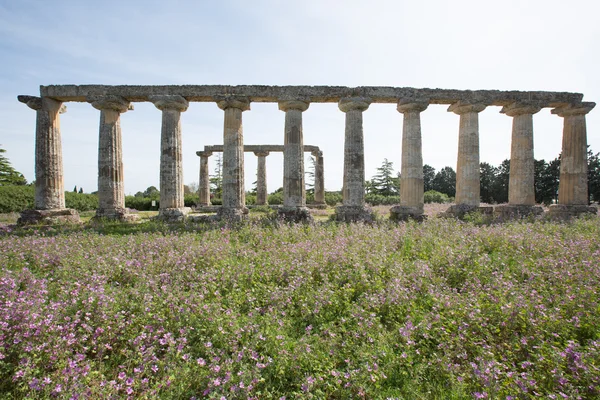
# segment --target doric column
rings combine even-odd
[[[500,112],[513,117],[512,128],[509,186],[509,198],[508,205],[495,206],[494,214],[501,220],[518,219],[533,214],[539,215],[543,213],[543,208],[535,207],[535,188],[534,184],[535,168],[533,132],[533,115],[542,109],[539,105],[531,103],[513,103],[502,108]]]
[[[314,203],[317,205],[325,205],[325,200],[324,175],[324,166],[323,151],[315,151],[311,153],[313,157],[315,157],[314,185]]]
[[[210,195],[210,182],[208,164],[208,159],[213,153],[209,151],[199,151],[196,153],[200,158],[199,183],[199,199],[198,206],[211,206]]]
[[[557,207],[550,207],[551,213],[568,213],[574,215],[585,213],[596,213],[596,207],[588,207],[587,151],[587,136],[585,115],[595,107],[595,103],[586,102],[578,104],[573,104],[553,109],[552,113],[564,118],[560,172],[558,203]]]
[[[420,115],[428,106],[428,102],[411,100],[400,100],[397,107],[398,112],[403,114],[402,154],[400,186],[400,206],[393,207],[390,211],[392,219],[404,220],[411,218],[419,220],[423,220],[424,202],[424,190],[422,144]]]
[[[304,100],[288,100],[284,101],[279,101],[279,109],[285,112],[284,145],[284,154],[283,206],[279,211],[286,219],[293,220],[303,220],[311,217],[306,208],[304,165],[304,153],[302,119],[302,114],[309,106],[309,102]]]
[[[261,151],[253,153],[258,157],[257,174],[257,192],[256,205],[267,205],[268,203],[267,195],[266,166],[266,158],[270,153],[267,151]]]
[[[161,143],[160,174],[160,200],[159,217],[169,220],[182,220],[190,210],[184,206],[184,201],[182,153],[181,113],[187,110],[189,104],[187,100],[181,96],[177,95],[162,95],[160,96],[150,96],[149,100],[162,112]]]
[[[487,105],[481,104],[470,104],[459,101],[451,105],[447,111],[460,115],[457,165],[456,176],[456,192],[455,199],[456,207],[448,211],[459,216],[480,206],[480,168],[479,145],[479,134],[478,113],[485,109]]]
[[[336,208],[337,219],[345,221],[372,221],[373,217],[372,213],[366,208],[364,200],[365,192],[364,184],[365,178],[364,155],[363,122],[363,118],[362,114],[369,106],[372,100],[367,98],[354,97],[340,99],[338,106],[341,111],[346,113],[345,124],[344,161],[343,192],[343,206]]]
[[[122,146],[122,139],[120,123],[120,114],[133,108],[130,102],[119,96],[104,96],[102,97],[88,99],[92,106],[100,111],[99,141],[98,156],[98,197],[99,205],[96,211],[96,217],[123,220],[133,219],[134,215],[129,215],[125,207],[125,203]]]
[[[62,149],[59,114],[66,112],[66,107],[59,101],[46,97],[18,96],[18,100],[26,104],[32,109],[36,110],[35,163],[35,197],[34,204],[35,210],[27,210],[22,213],[19,223],[26,224],[44,221],[55,222],[79,222],[79,216],[76,210],[66,209],[65,204]]]
[[[227,96],[217,101],[218,107],[224,111],[224,131],[223,164],[223,182],[222,205],[218,213],[220,217],[232,220],[240,220],[248,211],[245,205],[244,172],[244,156],[242,112],[250,109],[250,103],[248,98]]]

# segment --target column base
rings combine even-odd
[[[413,220],[418,222],[422,222],[427,219],[427,215],[423,214],[423,209],[419,207],[414,207],[397,205],[390,208],[390,220],[408,222],[406,221]]]
[[[584,216],[596,216],[598,212],[598,208],[594,206],[582,205],[572,205],[556,204],[549,206],[549,211],[547,214],[548,218],[552,220],[564,221],[569,220],[573,218]]]
[[[80,223],[80,218],[77,210],[65,208],[66,209],[42,210],[25,210],[21,212],[20,217],[17,222],[18,225],[43,224],[48,225],[75,223]]]
[[[441,217],[463,219],[467,214],[474,213],[480,213],[485,216],[489,216],[491,218],[493,215],[494,208],[490,206],[483,207],[463,204],[452,205],[448,210],[440,214]]]
[[[315,202],[313,203],[307,204],[308,209],[309,208],[316,209],[325,209],[328,207],[326,203],[324,202]]]
[[[197,205],[194,210],[195,212],[204,213],[216,213],[221,207],[222,206],[216,205],[211,205],[205,206],[201,205]]]
[[[96,215],[91,219],[95,221],[100,220],[112,220],[122,222],[135,222],[139,219],[139,215],[129,213],[129,210],[125,208],[119,208],[115,209],[97,209]]]
[[[217,217],[221,220],[225,220],[231,222],[239,222],[244,220],[248,218],[248,214],[249,210],[247,207],[239,208],[230,208],[220,207],[217,212]]]
[[[191,212],[191,208],[187,207],[183,207],[181,208],[169,208],[159,209],[159,214],[156,218],[163,221],[168,222],[179,222],[184,221],[187,215]]]
[[[283,220],[287,222],[313,222],[313,218],[308,208],[306,207],[280,207],[278,210],[278,217]]]
[[[493,211],[494,219],[498,222],[503,222],[513,220],[519,220],[531,218],[538,218],[544,214],[543,208],[539,206],[521,205],[513,205],[509,204],[507,205],[502,205],[494,207],[494,213]]]
[[[335,220],[343,222],[360,222],[371,223],[375,221],[375,215],[370,207],[364,206],[342,206],[344,205],[336,207],[335,212]]]

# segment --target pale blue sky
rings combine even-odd
[[[570,91],[583,93],[586,101],[600,101],[599,55],[600,25],[597,21],[600,7],[596,1],[513,0],[347,1],[306,0],[299,2],[261,1],[88,1],[0,0],[0,143],[15,167],[33,181],[35,112],[16,100],[17,94],[39,95],[39,84],[224,84],[390,86],[477,89]],[[133,193],[159,183],[160,112],[150,103],[135,103],[135,110],[122,115],[126,193]],[[61,116],[66,190],[78,185],[88,192],[96,190],[99,112],[86,103],[68,103],[68,112]],[[327,190],[340,189],[342,182],[344,115],[335,104],[312,104],[304,114],[304,144],[319,145],[324,152]],[[374,104],[364,114],[367,179],[386,157],[399,169],[400,162],[402,118],[393,105]],[[199,159],[194,153],[205,145],[222,143],[223,112],[213,103],[194,103],[182,115],[185,183],[198,182]],[[458,116],[447,112],[444,106],[431,106],[422,115],[424,162],[437,168],[456,165]],[[510,154],[511,117],[499,114],[500,107],[490,107],[480,114],[480,160],[497,165]],[[277,105],[261,103],[243,114],[245,144],[283,144],[284,113],[277,110]],[[534,116],[536,158],[553,159],[561,150],[562,119],[545,110]],[[267,158],[269,192],[282,185],[282,155],[274,154]],[[596,153],[600,150],[600,106],[588,115],[588,142]],[[256,180],[256,160],[254,154],[246,154],[246,187]]]

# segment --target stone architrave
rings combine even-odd
[[[129,213],[125,206],[124,180],[122,146],[122,138],[120,122],[120,114],[133,108],[130,102],[120,96],[104,96],[88,99],[92,106],[100,111],[100,117],[98,159],[98,196],[99,206],[96,212],[96,218],[105,218],[126,221],[134,220],[137,216]]]
[[[285,219],[296,221],[312,219],[306,207],[304,168],[304,153],[302,119],[302,113],[309,108],[309,102],[304,100],[285,100],[278,103],[280,110],[285,112],[284,145],[284,158],[283,207],[279,208],[279,212]]]
[[[250,110],[250,102],[248,98],[240,97],[226,96],[216,100],[218,107],[224,111],[223,180],[222,207],[217,211],[220,218],[236,221],[243,219],[247,215],[248,210],[245,204],[244,175],[244,156],[243,133],[242,115],[243,111]]]
[[[559,204],[550,206],[550,216],[561,219],[588,213],[597,214],[597,207],[588,206],[587,147],[586,115],[595,107],[595,103],[589,102],[579,103],[553,109],[552,113],[564,118],[562,145],[558,201]]]
[[[267,181],[266,164],[266,158],[270,153],[267,151],[261,151],[253,153],[257,156],[258,165],[257,166],[257,186],[256,205],[268,205]]]
[[[403,122],[402,149],[401,175],[400,182],[400,206],[395,206],[390,209],[390,215],[392,219],[399,220],[415,219],[420,220],[424,220],[424,188],[423,167],[422,144],[420,113],[428,107],[428,102],[423,100],[406,99],[398,102],[397,110],[404,115]]]
[[[211,206],[210,193],[210,181],[208,165],[208,159],[213,153],[209,151],[203,151],[201,152],[197,152],[197,154],[200,158],[199,183],[199,197],[198,206],[201,207],[207,206]]]
[[[159,218],[171,221],[182,220],[191,210],[184,206],[184,193],[182,151],[181,112],[186,111],[189,105],[188,101],[183,97],[178,95],[162,95],[160,96],[151,96],[150,99],[158,109],[162,111],[161,144],[160,173],[160,197]]]
[[[480,168],[479,145],[479,131],[478,114],[487,107],[485,104],[479,103],[470,104],[459,101],[449,106],[448,111],[453,112],[460,116],[456,178],[456,186],[455,205],[451,207],[446,213],[453,216],[462,217],[466,213],[472,211],[479,210],[485,213],[489,213],[493,212],[493,208],[489,207],[480,207]]]
[[[513,103],[502,108],[501,112],[513,118],[512,127],[511,150],[509,184],[509,200],[508,205],[495,206],[494,213],[499,220],[520,219],[532,215],[541,215],[544,210],[540,207],[535,207],[535,200],[534,173],[535,169],[533,127],[533,115],[542,109],[539,105],[531,103]]]
[[[318,206],[326,206],[325,198],[324,177],[324,166],[323,151],[314,151],[310,154],[315,158],[314,185],[314,204]]]
[[[35,189],[34,210],[24,210],[19,219],[18,224],[45,223],[80,222],[79,215],[76,210],[66,208],[65,203],[62,150],[59,114],[66,113],[66,107],[59,101],[46,97],[18,96],[18,100],[37,112],[36,113],[35,160]]]
[[[343,191],[343,205],[336,208],[336,219],[343,221],[360,221],[369,222],[373,221],[373,213],[365,205],[365,189],[364,184],[365,178],[364,155],[363,120],[363,112],[368,109],[372,99],[360,97],[342,98],[338,104],[339,109],[346,114],[345,123],[344,162]]]

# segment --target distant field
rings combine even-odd
[[[600,219],[581,220],[571,224],[535,223],[482,226],[448,220],[433,219],[423,224],[336,225],[284,225],[255,221],[232,229],[218,225],[174,228],[148,223],[148,231],[124,236],[118,229],[60,232],[52,230],[0,235],[0,398],[132,398],[379,399],[452,399],[599,398],[600,390]]]

